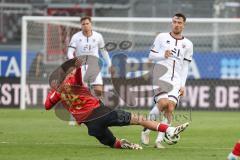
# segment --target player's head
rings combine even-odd
[[[92,30],[92,22],[91,17],[87,16],[85,16],[80,19],[81,28],[83,32],[88,32]]]
[[[184,14],[180,13],[177,13],[173,16],[172,21],[172,32],[175,34],[181,34],[184,28],[186,20],[186,16]]]

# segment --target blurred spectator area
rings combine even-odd
[[[179,1],[171,0],[119,0],[115,1],[109,0],[70,0],[66,1],[60,0],[0,0],[0,47],[4,45],[20,45],[21,37],[21,17],[24,15],[48,15],[50,14],[56,16],[80,16],[87,15],[101,17],[168,17],[172,16],[174,13],[183,11],[187,16],[192,18],[201,17],[207,18],[216,17],[226,17],[231,18],[240,17],[240,4],[239,0],[203,0],[199,1],[187,0],[177,0]],[[65,10],[59,11],[55,8],[65,8]],[[75,8],[75,11],[71,11],[71,8]]]

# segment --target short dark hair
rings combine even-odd
[[[176,17],[174,16],[183,18],[184,22],[186,22],[186,16],[184,14],[180,13],[176,13],[173,17]]]
[[[80,22],[80,23],[85,20],[89,20],[91,23],[92,21],[90,16],[83,16],[85,17],[81,17]]]

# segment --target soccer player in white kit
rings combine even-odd
[[[150,51],[149,60],[153,61],[166,67],[167,67],[168,71],[162,76],[159,79],[171,84],[173,87],[172,91],[166,92],[154,93],[155,95],[154,97],[155,105],[148,115],[151,117],[155,117],[159,116],[160,112],[164,113],[162,120],[162,123],[171,124],[173,117],[173,112],[179,100],[179,96],[183,96],[185,88],[184,88],[187,77],[189,65],[192,59],[193,51],[193,45],[191,41],[182,35],[182,32],[185,26],[186,18],[182,13],[178,13],[173,16],[171,25],[172,29],[170,33],[159,33],[156,38]],[[155,148],[166,148],[162,144],[165,133],[159,132],[158,136],[155,142]],[[144,129],[141,134],[141,140],[143,144],[148,145],[149,143],[149,138],[150,130]]]
[[[91,17],[87,16],[86,17],[82,17],[80,21],[81,25],[81,31],[74,34],[72,37],[68,47],[68,54],[67,52],[68,59],[72,59],[76,56],[82,56],[80,55],[89,56],[94,56],[98,58],[99,58],[99,49],[105,61],[110,69],[111,65],[111,61],[108,53],[105,48],[105,45],[103,37],[100,33],[97,32],[92,30],[92,22]],[[95,93],[97,96],[101,96],[103,89],[103,82],[101,73],[99,73],[96,79],[89,85],[93,86]],[[87,67],[82,67],[83,72],[86,72]],[[96,68],[97,66],[99,64],[96,64]]]
[[[89,60],[92,56],[94,56],[99,59],[99,49],[105,62],[109,68],[109,71],[111,71],[111,61],[108,53],[105,48],[105,45],[103,37],[100,33],[97,32],[92,30],[92,22],[91,17],[87,16],[81,18],[80,22],[81,26],[81,31],[76,33],[73,35],[69,44],[68,49],[67,55],[68,59],[72,59],[76,56],[89,56]],[[94,80],[89,83],[90,87],[93,87],[94,92],[97,97],[101,97],[103,92],[103,82],[101,72],[99,72]],[[89,66],[82,64],[82,75],[84,76]],[[95,66],[90,66],[95,68],[99,67],[98,64],[93,65]],[[74,125],[74,122],[69,122],[70,125]]]

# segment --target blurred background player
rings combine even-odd
[[[164,132],[168,133],[169,138],[177,136],[181,132],[188,127],[188,123],[186,123],[177,127],[170,127],[166,124],[162,124],[158,122],[144,119],[144,117],[138,114],[133,114],[129,112],[122,110],[114,109],[110,107],[104,105],[98,98],[93,96],[87,87],[83,84],[82,77],[81,69],[80,67],[69,74],[68,75],[59,87],[52,87],[55,86],[51,84],[52,88],[48,94],[47,98],[45,102],[45,106],[46,110],[51,109],[54,105],[60,101],[64,106],[73,116],[79,124],[83,123],[87,126],[89,135],[93,136],[99,140],[99,142],[110,147],[114,148],[137,149],[142,149],[141,145],[131,143],[124,139],[120,140],[115,137],[109,129],[108,127],[115,126],[140,125],[149,129],[160,132]]]
[[[31,64],[29,72],[28,77],[30,79],[36,80],[47,77],[44,64],[44,55],[43,53],[39,51],[36,55],[36,57],[34,58],[32,63]]]
[[[110,70],[111,66],[111,61],[108,53],[105,48],[105,45],[104,40],[101,34],[97,32],[92,30],[92,22],[91,17],[87,16],[83,17],[82,17],[80,21],[81,25],[81,31],[74,34],[72,37],[68,47],[68,54],[67,52],[68,59],[72,59],[76,56],[82,56],[80,55],[89,56],[94,56],[98,58],[99,58],[99,49],[100,51],[106,64],[107,64]],[[100,72],[97,76],[96,80],[90,84],[94,89],[96,96],[101,96],[103,91],[103,82],[101,73]],[[82,72],[85,73],[87,69],[88,66],[84,66],[83,68],[82,66]],[[98,67],[98,64],[96,64],[96,67]]]
[[[105,62],[108,66],[110,71],[111,63],[111,61],[108,53],[105,48],[105,45],[103,37],[100,33],[97,32],[92,30],[92,22],[91,17],[87,16],[81,18],[80,22],[81,26],[81,31],[74,34],[72,37],[68,47],[68,51],[67,53],[68,59],[72,59],[76,56],[93,56],[97,57],[98,60],[99,58],[99,50],[100,50]],[[101,72],[99,72],[95,80],[89,83],[89,85],[94,88],[93,89],[96,95],[96,96],[101,97],[103,92],[103,82]],[[84,76],[86,72],[88,67],[86,64],[83,68],[82,66],[82,72]],[[69,123],[69,125],[75,125],[75,120],[74,122],[72,118]],[[99,67],[98,62],[95,62],[98,64],[94,64],[94,67]]]
[[[240,140],[238,140],[233,149],[231,153],[229,153],[227,160],[239,160],[240,158]]]
[[[156,117],[159,115],[159,111],[164,113],[162,117],[162,121],[160,122],[171,125],[173,118],[173,112],[179,101],[179,96],[184,96],[185,84],[188,72],[189,64],[191,62],[193,53],[193,45],[191,41],[182,35],[183,30],[185,25],[186,19],[185,15],[181,14],[182,13],[178,13],[173,16],[172,21],[172,29],[170,33],[160,33],[156,38],[150,51],[149,59],[163,65],[168,68],[168,72],[161,77],[160,76],[160,80],[162,80],[173,85],[173,89],[169,92],[165,92],[155,93],[154,100],[156,104],[150,112],[150,117]],[[141,139],[142,143],[146,145],[149,144],[149,138],[150,130],[144,129],[141,135]],[[155,142],[155,147],[160,148],[165,148],[162,144],[164,133],[159,133],[157,138]]]

